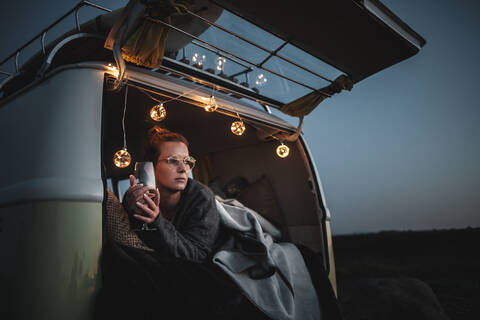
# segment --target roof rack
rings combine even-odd
[[[107,12],[111,12],[112,10],[105,8],[101,6],[88,1],[80,1],[77,5],[55,21],[30,40],[0,62],[0,67],[4,65],[8,61],[12,58],[15,57],[14,63],[15,67],[15,72],[18,73],[20,69],[18,62],[18,57],[22,51],[36,40],[40,38],[41,40],[41,48],[44,55],[46,54],[45,45],[45,38],[47,34],[50,30],[69,16],[73,13],[75,14],[75,19],[76,27],[79,33],[81,29],[79,21],[78,13],[81,8],[86,6],[95,8]],[[14,76],[14,74],[0,70],[0,73],[5,75]]]
[[[169,72],[175,72],[192,81],[198,78],[220,86],[234,95],[251,99],[259,103],[268,111],[266,104],[279,109],[284,103],[260,94],[258,91],[243,85],[231,81],[236,76],[244,74],[248,80],[248,73],[254,70],[253,67],[263,70],[288,81],[294,83],[310,90],[319,92],[327,96],[331,96],[307,84],[265,67],[265,63],[272,57],[276,57],[297,68],[301,69],[322,80],[332,83],[333,81],[277,53],[290,42],[285,41],[274,50],[270,50],[207,19],[187,10],[188,14],[217,29],[251,45],[267,53],[269,55],[258,64],[248,59],[235,54],[230,51],[213,44],[172,25],[160,20],[153,20],[192,39],[192,44],[212,52],[233,62],[243,67],[245,69],[229,76],[221,77],[202,70],[197,70],[184,61],[166,58],[159,69]],[[43,77],[50,65],[56,53],[67,43],[80,37],[99,37],[98,35],[82,33],[78,17],[79,10],[85,6],[92,7],[107,12],[111,12],[111,10],[88,1],[80,1],[78,4],[26,43],[0,62],[0,68],[14,57],[15,74],[0,70],[0,74],[8,76],[0,85],[0,92],[6,83],[20,73],[20,67],[17,58],[24,49],[40,38],[41,50],[45,59],[37,73],[37,77]],[[75,14],[75,23],[77,32],[58,43],[47,53],[45,47],[45,37],[48,31],[72,14]]]

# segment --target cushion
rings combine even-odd
[[[240,194],[249,184],[249,182],[244,178],[240,176],[237,176],[232,178],[229,182],[227,182],[223,189],[224,193],[227,198],[237,198]]]
[[[278,226],[284,225],[285,222],[279,206],[272,186],[269,180],[266,176],[262,176],[260,179],[246,187],[240,194],[238,200],[246,206],[261,214],[262,216]]]
[[[214,194],[219,196],[222,198],[227,198],[224,192],[223,192],[219,177],[216,177],[210,181],[208,185],[208,186],[214,193]]]
[[[152,250],[145,245],[135,232],[131,231],[130,224],[127,213],[117,197],[107,187],[107,192],[106,209],[104,215],[104,232],[106,233],[106,237],[126,246],[147,250]]]

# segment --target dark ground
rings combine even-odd
[[[480,228],[468,228],[464,229],[422,231],[386,232],[371,234],[340,236],[334,236],[333,243],[336,263],[338,294],[341,304],[343,297],[347,296],[350,284],[362,279],[377,278],[411,278],[420,279],[431,287],[443,309],[451,320],[480,319]]]

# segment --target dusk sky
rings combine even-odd
[[[479,18],[480,4],[473,0],[447,1],[422,0],[416,1],[385,0],[381,1],[424,38],[428,42],[417,55],[357,83],[351,92],[344,92],[326,100],[305,119],[304,134],[313,154],[332,216],[332,230],[334,234],[362,233],[386,230],[423,230],[447,228],[480,227],[480,148],[480,91],[478,84],[480,65]],[[1,60],[75,5],[79,1],[71,0],[60,1],[56,0],[37,1],[30,0],[13,2],[2,1],[0,15]],[[111,9],[125,5],[127,1],[94,1]],[[23,63],[30,53],[39,49],[35,46],[19,58]],[[84,15],[98,13],[92,9],[86,9]],[[297,124],[297,118],[288,118],[289,123]],[[71,18],[64,30],[74,26]],[[11,64],[1,70],[11,71]]]

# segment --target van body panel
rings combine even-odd
[[[61,200],[103,201],[103,185],[101,177],[101,111],[104,73],[94,69],[69,69],[59,73],[41,82],[9,101],[0,108],[0,141],[3,150],[9,150],[14,156],[0,156],[0,166],[9,169],[2,172],[0,183],[0,206],[16,203],[32,201]]]
[[[9,206],[0,208],[1,225],[0,238],[0,280],[0,297],[4,303],[0,313],[3,319],[60,319],[88,319],[92,305],[92,300],[99,285],[99,259],[102,242],[102,202],[54,201],[43,201]]]
[[[329,271],[328,276],[336,295],[338,296],[336,277],[336,270],[334,256],[333,246],[332,241],[332,237],[330,221],[326,220],[324,224],[325,229],[324,233],[326,238],[328,250],[328,255]]]

